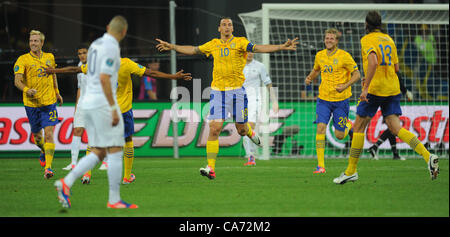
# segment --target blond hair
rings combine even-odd
[[[116,15],[118,16],[113,17],[109,23],[108,25],[110,30],[115,31],[113,32],[121,33],[123,30],[128,28],[128,24],[126,18],[120,15]]]
[[[339,40],[341,35],[341,32],[335,28],[330,28],[325,31],[325,35],[328,34],[333,34],[335,35],[337,40]]]
[[[42,43],[43,41],[44,43],[45,38],[45,35],[41,32],[37,30],[31,30],[30,32],[30,36],[35,35],[39,35]]]

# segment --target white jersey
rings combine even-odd
[[[80,88],[80,97],[78,99],[77,107],[79,108],[81,103],[80,102],[83,98],[86,92],[87,76],[87,75],[81,72],[77,74],[78,88],[79,90]],[[79,62],[78,66],[79,68],[82,64],[82,62]]]
[[[100,74],[107,74],[111,76],[110,81],[114,100],[117,105],[116,92],[118,84],[118,71],[120,67],[120,50],[118,41],[114,37],[107,33],[106,33],[101,37],[94,41],[90,46],[88,50],[87,62],[88,64],[86,91],[83,99],[81,102],[82,109],[92,109],[104,106],[109,106],[108,102],[102,88],[100,80]]]
[[[246,64],[243,71],[245,78],[245,80],[243,86],[246,90],[247,95],[251,97],[254,97],[259,98],[262,83],[266,86],[272,83],[267,71],[265,65],[258,61],[254,59],[250,62],[251,63]]]

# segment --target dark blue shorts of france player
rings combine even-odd
[[[386,117],[390,115],[401,115],[402,113],[400,104],[401,94],[393,96],[384,97],[368,94],[367,98],[369,102],[361,101],[358,104],[356,114],[362,117],[373,117],[376,113],[380,106],[383,117]]]
[[[130,109],[130,110],[124,113],[122,113],[122,115],[124,123],[124,136],[125,138],[133,135],[134,133],[134,118],[132,109]]]
[[[31,107],[25,106],[26,113],[30,124],[32,134],[33,133],[37,133],[42,129],[49,126],[54,126],[59,123],[57,110],[56,109],[56,103],[51,105],[40,107]]]
[[[313,123],[321,123],[328,124],[328,123],[332,114],[333,118],[333,125],[337,130],[341,131],[345,131],[349,112],[349,98],[342,101],[327,101],[317,98],[316,113],[316,121]]]
[[[225,120],[231,115],[234,121],[238,123],[246,123],[248,120],[248,101],[245,89],[244,87],[232,90],[224,91],[211,90],[210,95],[210,113],[208,117],[209,120],[221,119]]]

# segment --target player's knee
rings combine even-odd
[[[388,126],[389,131],[395,136],[397,136],[398,133],[402,127],[400,126]]]
[[[212,127],[210,129],[209,136],[215,138],[219,136],[221,131],[221,129],[220,128]]]

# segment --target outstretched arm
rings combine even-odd
[[[179,45],[171,44],[165,41],[158,39],[156,39],[159,43],[156,47],[160,52],[165,51],[174,50],[179,53],[189,55],[202,54],[202,53],[198,48],[197,46],[183,45]]]
[[[44,70],[45,72],[50,75],[51,74],[56,74],[73,73],[80,73],[82,72],[81,67],[71,66],[67,66],[69,67],[59,68],[50,68],[52,67],[46,68]]]
[[[280,51],[284,50],[288,50],[295,51],[297,47],[298,41],[298,37],[296,37],[296,38],[292,40],[288,39],[284,44],[276,45],[255,45],[254,52],[255,53],[268,53]]]
[[[143,75],[145,75],[156,78],[166,79],[179,80],[177,79],[191,80],[192,78],[191,73],[183,73],[184,69],[179,71],[175,74],[169,74],[155,70],[151,70],[147,68]]]

